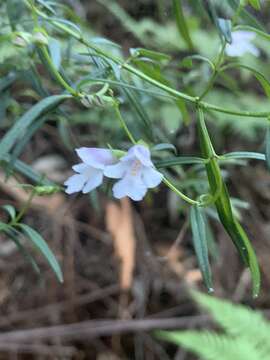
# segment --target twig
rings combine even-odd
[[[204,325],[211,321],[209,316],[202,315],[177,318],[153,319],[127,320],[88,321],[70,324],[39,328],[19,330],[3,333],[0,336],[0,346],[2,343],[19,342],[30,342],[37,340],[47,340],[59,337],[63,340],[71,340],[87,338],[87,339],[123,333],[135,333],[143,331],[150,331],[160,329],[177,329],[186,328],[187,326]]]

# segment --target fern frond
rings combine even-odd
[[[269,356],[262,351],[254,347],[254,344],[243,338],[235,338],[225,335],[212,332],[189,331],[177,332],[179,331],[163,332],[158,333],[160,337],[182,347],[199,355],[201,360],[269,360]]]
[[[263,317],[261,313],[253,311],[249,308],[241,305],[236,305],[224,300],[218,299],[212,296],[205,295],[197,292],[193,292],[193,295],[197,303],[208,310],[219,325],[225,330],[228,335],[239,338],[239,337],[248,341],[256,347],[263,347],[266,353],[270,353],[270,325]]]

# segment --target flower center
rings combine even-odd
[[[140,171],[141,167],[141,162],[139,160],[135,160],[132,164],[131,169],[131,175],[133,176],[137,176],[139,171]]]

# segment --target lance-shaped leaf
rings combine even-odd
[[[197,157],[179,156],[181,157],[175,157],[157,161],[155,161],[155,165],[157,168],[161,168],[174,166],[186,164],[203,164],[205,163],[205,159]]]
[[[209,289],[207,290],[213,292],[212,277],[209,261],[208,248],[208,244],[206,234],[206,225],[203,212],[203,209],[195,205],[191,207],[190,212],[190,222],[192,231],[192,235],[193,243],[195,251],[198,261],[201,272],[206,286]]]
[[[215,199],[215,204],[218,214],[220,220],[239,253],[245,265],[249,267],[252,279],[253,289],[253,295],[257,296],[260,289],[260,272],[256,256],[252,246],[244,230],[236,218],[234,217],[231,203],[227,188],[221,176],[221,171],[218,164],[204,120],[203,110],[199,109],[198,126],[198,131],[200,140],[202,155],[210,161],[205,163],[208,179],[212,195],[214,196],[218,193]]]
[[[27,225],[25,224],[18,224],[17,226],[22,230],[24,234],[28,237],[39,250],[47,260],[57,277],[60,282],[63,282],[63,277],[62,272],[57,260],[45,241],[38,232],[33,229]]]
[[[244,8],[243,7],[239,14],[239,18],[243,20],[244,22],[245,23],[263,31],[265,30],[265,28],[263,24],[257,19]],[[239,0],[227,0],[228,3],[234,11],[237,11],[239,4]]]
[[[226,160],[243,159],[253,159],[265,161],[266,160],[266,156],[262,153],[252,152],[239,151],[241,152],[233,152],[224,154],[221,158]]]
[[[186,43],[191,50],[193,47],[193,45],[189,31],[186,21],[186,18],[183,11],[182,0],[173,0],[173,10],[175,15],[177,27],[180,34],[183,38]]]
[[[19,239],[20,233],[13,227],[7,225],[7,226],[2,229],[1,230],[13,241],[20,252],[23,255],[27,262],[29,262],[35,272],[39,275],[40,275],[40,269],[35,260],[31,254],[20,241]],[[1,229],[1,225],[0,227]]]
[[[64,95],[56,95],[48,97],[42,100],[38,103],[32,107],[21,117],[17,120],[13,126],[4,136],[0,142],[0,159],[2,159],[4,155],[8,153],[19,138],[24,134],[27,129],[35,120],[51,111],[56,108],[59,104],[71,96],[66,94]]]
[[[224,67],[224,69],[239,68],[241,68],[247,70],[253,74],[259,82],[261,85],[267,97],[270,98],[270,83],[269,81],[262,73],[255,69],[249,66],[239,63],[232,63],[234,64],[230,64]]]
[[[257,10],[260,10],[260,0],[249,0],[250,5]]]
[[[267,165],[268,170],[270,171],[270,124],[268,124],[266,133],[266,137],[265,141],[266,143],[265,154]]]

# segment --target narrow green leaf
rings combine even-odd
[[[140,70],[148,76],[152,78],[161,83],[169,86],[170,82],[163,76],[160,65],[158,63],[154,62],[146,61],[142,59],[134,58],[132,61]]]
[[[10,160],[6,169],[7,176],[9,176],[14,167],[15,162],[16,160],[21,154],[33,136],[36,132],[36,131],[40,129],[46,120],[46,116],[43,116],[38,119],[29,126],[27,131],[24,137],[18,141],[14,148],[11,155]]]
[[[253,295],[256,296],[258,295],[260,287],[260,272],[256,256],[252,246],[245,232],[240,224],[233,214],[232,207],[226,186],[224,182],[222,182],[222,188],[220,194],[215,203],[220,220],[233,242],[239,253],[244,263],[249,267],[252,279],[253,287]],[[210,162],[205,165],[206,167],[209,183],[213,194],[216,192],[217,184],[216,174],[218,171],[220,172],[217,162],[215,160],[211,160]]]
[[[5,223],[0,221],[0,232],[3,231],[4,231],[9,228],[9,224]]]
[[[193,242],[195,251],[205,284],[209,291],[213,292],[212,277],[208,255],[208,245],[206,235],[206,227],[203,214],[202,209],[195,205],[191,207],[190,212],[190,221],[191,225]]]
[[[16,215],[16,211],[14,207],[11,205],[7,205],[9,204],[1,206],[9,215],[12,220],[15,219]]]
[[[189,125],[191,121],[190,115],[189,115],[186,104],[184,100],[179,98],[180,99],[175,100],[175,103],[178,108],[179,109],[182,116],[183,121],[185,125]]]
[[[31,166],[28,165],[20,160],[16,159],[13,165],[14,170],[25,176],[31,180],[36,183],[47,185],[55,185],[50,181],[43,177],[43,175],[33,170]],[[5,164],[4,166],[7,167],[11,160],[11,155],[7,154],[5,154],[1,160],[0,162],[0,166],[1,166],[1,162]]]
[[[31,265],[34,271],[39,275],[40,275],[40,269],[32,255],[29,253],[21,243],[19,240],[20,233],[15,229],[9,226],[2,230],[6,233],[6,234],[15,244],[20,252],[24,257]]]
[[[161,168],[174,166],[186,164],[203,164],[205,163],[205,159],[197,157],[194,157],[182,156],[180,157],[176,157],[162,160],[156,161],[155,160],[155,165],[157,168]]]
[[[190,60],[191,60],[191,63],[188,64],[188,67],[192,66],[192,60],[196,60],[204,62],[208,64],[213,71],[215,68],[215,66],[211,60],[201,55],[196,54],[194,55],[186,56],[180,63],[180,64],[184,64]]]
[[[219,196],[216,197],[215,204],[220,220],[229,235],[240,255],[245,265],[249,267],[252,279],[253,289],[253,295],[257,297],[260,287],[260,272],[256,256],[252,246],[244,230],[233,214],[230,198],[225,184],[221,176],[221,172],[217,160],[214,155],[214,151],[212,147],[208,132],[204,120],[203,114],[200,110],[199,114],[198,129],[202,153],[205,158],[210,160],[205,163],[208,179],[212,195],[214,196],[219,191]]]
[[[182,0],[172,0],[173,2],[173,10],[176,20],[177,27],[180,34],[183,38],[190,49],[193,49],[193,45],[189,31],[186,21],[186,18],[184,14],[183,9]]]
[[[49,11],[54,15],[56,15],[56,13],[52,6],[49,6],[51,5],[46,2],[48,1],[42,0],[37,0],[38,2],[39,3],[45,8]]]
[[[252,152],[246,152],[242,151],[244,152],[233,152],[224,154],[221,158],[228,159],[228,160],[235,159],[253,159],[265,161],[266,160],[266,156],[262,153]]]
[[[142,48],[132,48],[128,51],[130,51],[131,56],[136,57],[143,57],[151,59],[155,61],[162,62],[167,62],[171,60],[171,56],[160,52],[155,51]]]
[[[8,75],[0,79],[0,92],[1,92],[6,89],[14,83],[17,77],[17,74],[13,73],[15,72],[10,72]]]
[[[60,69],[61,63],[61,45],[59,41],[53,38],[51,38],[50,37],[48,46],[50,54],[54,67],[58,70]]]
[[[147,112],[141,104],[139,98],[133,89],[128,89],[124,87],[120,86],[119,87],[124,95],[131,106],[139,121],[143,129],[143,134],[146,135],[149,140],[152,141],[154,140],[154,137],[150,119]]]
[[[259,21],[244,8],[243,8],[240,13],[239,16],[244,22],[245,23],[263,31],[265,31],[265,28],[263,24]],[[227,0],[228,3],[234,11],[237,11],[239,4],[239,0]]]
[[[7,154],[16,142],[24,133],[27,129],[35,120],[56,108],[60,103],[72,96],[66,94],[64,95],[56,95],[48,97],[42,100],[38,103],[29,109],[23,116],[19,118],[13,126],[3,137],[0,142],[0,159],[2,159],[5,154]]]
[[[247,70],[251,72],[254,75],[261,85],[267,97],[270,98],[270,83],[268,80],[262,73],[255,69],[249,66],[239,63],[233,63],[233,64],[226,65],[224,69],[238,68],[242,68]]]
[[[55,273],[57,277],[60,282],[63,282],[63,277],[61,269],[58,263],[58,262],[45,241],[38,232],[27,225],[25,224],[18,224],[17,226],[22,229],[24,233],[33,243],[41,252],[43,255],[45,257]]]
[[[267,167],[270,172],[270,125],[269,123],[267,128],[266,135],[266,150],[265,154],[267,166]]]
[[[173,144],[167,143],[161,143],[156,145],[151,148],[151,151],[157,151],[170,150],[174,152],[176,154],[177,154],[177,150],[175,146]]]
[[[260,10],[260,0],[249,0],[250,5],[257,10]]]
[[[208,216],[205,216],[204,219],[205,220],[206,234],[207,242],[210,256],[215,260],[218,260],[219,256],[219,250],[211,227],[208,218]]]

